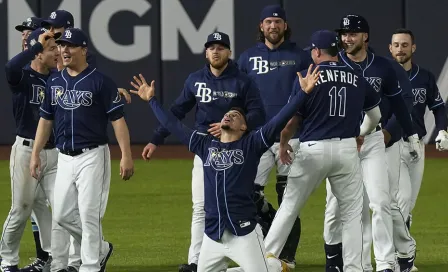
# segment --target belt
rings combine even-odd
[[[98,145],[92,145],[94,146],[86,147],[81,149],[69,150],[59,150],[59,152],[65,155],[72,156],[72,157],[77,156],[86,152],[93,149],[98,148]]]
[[[51,143],[47,142],[43,148],[43,149],[47,150],[50,149],[54,149],[55,147],[55,145]],[[28,147],[32,147],[32,145],[31,141],[27,140],[23,140],[23,145]]]

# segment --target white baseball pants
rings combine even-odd
[[[365,190],[362,220],[363,228],[363,242],[362,261],[364,271],[373,271],[371,260],[371,245],[373,240],[375,258],[377,271],[395,268],[395,249],[393,241],[393,225],[391,207],[390,188],[387,170],[386,156],[383,131],[379,131],[365,136],[363,145],[360,150],[359,155],[361,161],[362,177]],[[338,200],[330,193],[334,191],[332,186],[331,190],[327,190],[327,202],[325,214],[324,233],[324,239],[326,244],[332,244],[343,243],[343,248],[345,247],[345,243],[342,238],[338,238],[338,233],[341,227],[338,219]],[[370,218],[370,208],[372,211],[372,221]]]
[[[11,208],[3,227],[2,239],[0,243],[0,254],[3,266],[11,266],[18,265],[19,261],[19,248],[21,239],[27,222],[33,211],[35,220],[39,228],[41,244],[43,250],[50,253],[51,245],[52,219],[51,212],[47,205],[47,198],[52,205],[53,201],[53,192],[57,167],[57,153],[56,149],[43,150],[40,154],[41,166],[41,178],[39,181],[31,177],[29,167],[34,140],[24,138],[17,136],[12,148],[10,156],[10,165],[11,185],[12,203]],[[23,144],[25,140],[29,142],[29,147]]]
[[[103,240],[103,235],[101,221],[105,213],[107,204],[110,186],[111,170],[110,152],[108,145],[103,145],[74,157],[59,153],[58,160],[58,171],[56,177],[55,191],[58,192],[55,196],[55,203],[53,211],[54,219],[57,223],[66,229],[81,245],[81,257],[82,263],[79,272],[96,272],[100,270],[100,263],[109,251],[109,244]],[[65,241],[69,246],[69,242]]]
[[[241,270],[245,272],[267,272],[269,271],[266,259],[266,253],[263,241],[263,234],[260,226],[258,224],[255,229],[250,233],[244,236],[236,236],[227,230],[225,230],[221,240],[217,242],[211,239],[205,234],[204,235],[198,266],[198,272],[217,272],[226,271],[229,261],[232,260],[239,265]]]
[[[311,194],[319,185],[323,179],[328,178],[333,192],[338,200],[342,223],[342,233],[344,268],[344,272],[362,271],[361,262],[361,254],[363,246],[361,216],[363,201],[363,188],[360,170],[360,161],[358,156],[356,140],[354,138],[342,139],[337,138],[328,140],[307,142],[301,143],[290,171],[283,201],[278,210],[271,227],[265,240],[266,251],[278,257],[282,250],[296,218]]]
[[[255,180],[255,184],[262,186],[267,186],[269,176],[272,169],[275,164],[277,167],[277,175],[287,176],[290,170],[290,165],[286,165],[280,162],[279,151],[280,143],[274,143],[262,156],[259,163],[257,173]],[[299,147],[299,143],[300,145],[299,139],[292,139],[288,142],[295,152],[296,151]],[[294,159],[294,153],[289,154]]]

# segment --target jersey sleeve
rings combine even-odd
[[[254,151],[263,153],[269,149],[275,142],[277,138],[280,133],[284,128],[288,122],[294,115],[298,108],[299,108],[306,104],[310,96],[300,89],[296,95],[292,96],[288,104],[287,104],[281,109],[279,113],[270,120],[256,132],[252,133],[251,137],[252,143],[251,143],[254,147]]]
[[[435,78],[433,74],[429,72],[429,85],[428,83],[429,88],[427,91],[427,97],[426,102],[429,109],[432,110],[436,108],[436,107],[443,106],[444,102],[440,94]]]
[[[42,46],[39,42],[34,45],[28,49],[23,51],[17,55],[7,62],[5,66],[6,78],[10,86],[18,86],[21,81],[23,77],[23,67],[32,61],[35,56],[43,50]]]
[[[363,108],[364,112],[372,109],[379,105],[381,101],[381,97],[380,96],[375,90],[363,77],[359,77],[359,79],[362,83],[364,85],[365,91],[365,96]]]
[[[179,119],[177,119],[171,111],[165,111],[156,98],[152,98],[149,102],[150,106],[161,125],[167,129],[177,137],[183,144],[187,146],[190,151],[198,155],[202,158],[207,146],[210,144],[212,137],[202,133],[200,133],[187,127],[181,123]]]
[[[118,91],[118,87],[112,80],[107,77],[104,77],[103,83],[101,87],[100,93],[102,102],[104,106],[110,121],[114,121],[119,119],[124,116],[124,101]]]
[[[396,72],[389,61],[386,61],[384,67],[385,65],[384,70],[385,68],[387,72],[387,76],[385,79],[383,83],[384,85],[383,90],[383,94],[386,96],[390,97],[395,96],[401,93],[401,90]]]
[[[47,82],[44,97],[40,107],[40,117],[41,117],[47,120],[54,120],[54,117],[55,105],[52,105],[53,97],[53,92],[56,96],[57,92],[57,86],[51,86],[50,81],[51,83],[51,75]]]
[[[243,52],[240,56],[237,62],[237,66],[240,71],[246,74],[248,73],[247,68],[247,61],[248,61],[247,57],[247,53],[245,52]]]
[[[247,112],[246,116],[247,124],[248,128],[252,130],[258,128],[264,124],[266,119],[264,107],[260,94],[260,92],[254,80],[249,79],[246,89],[245,105],[245,109]]]

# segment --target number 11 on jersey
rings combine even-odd
[[[329,93],[330,99],[330,109],[329,116],[334,116],[345,117],[346,101],[346,87],[342,87],[338,90],[336,86],[334,86],[330,89]]]

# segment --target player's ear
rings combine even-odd
[[[389,44],[389,50],[391,54],[393,54],[392,49],[392,44]]]
[[[87,55],[87,47],[83,47],[82,50],[82,55],[85,56]]]
[[[242,124],[241,127],[241,131],[244,131],[244,133],[247,129],[247,125],[246,124]]]
[[[416,44],[413,44],[411,48],[412,55],[416,50]]]
[[[285,21],[285,32],[288,28],[288,25]]]
[[[363,42],[366,42],[368,39],[368,35],[370,34],[366,33],[363,33]]]

